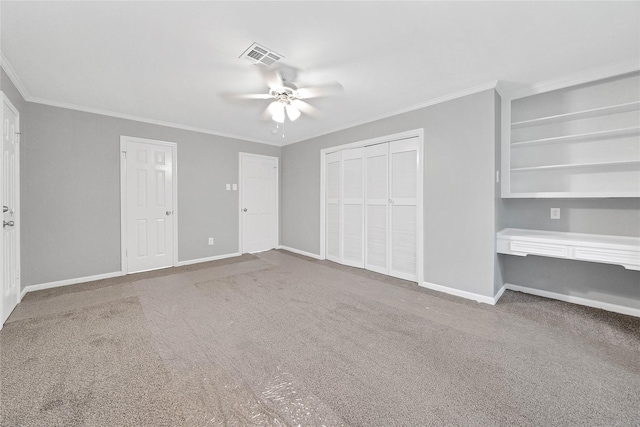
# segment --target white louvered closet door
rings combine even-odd
[[[389,248],[390,252],[389,263],[389,275],[413,281],[417,280],[417,240],[418,226],[417,222],[418,212],[418,137],[404,140],[394,141],[389,144],[389,214],[390,218],[389,223]]]
[[[342,188],[341,179],[341,152],[326,154],[326,258],[332,261],[341,263],[342,259],[341,240],[342,242],[341,199]]]
[[[376,145],[365,147],[366,171],[366,186],[365,209],[366,221],[365,268],[379,273],[388,274],[388,204],[389,200],[388,191],[388,155],[389,143],[385,143]]]
[[[364,148],[342,150],[342,213],[341,217],[342,221],[342,263],[346,265],[357,267],[364,268],[364,152]]]

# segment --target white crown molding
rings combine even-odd
[[[25,86],[23,84],[2,52],[0,52],[0,65],[4,70],[9,78],[15,86],[21,95],[25,100],[25,101],[29,101],[31,97]]]
[[[449,101],[466,96],[492,89],[496,89],[498,81],[492,81],[487,83],[432,99],[416,104],[387,112],[382,114],[358,121],[339,126],[328,131],[324,131],[320,133],[314,134],[303,139],[289,142],[285,142],[281,145],[284,146],[306,141],[315,138],[343,130],[373,122],[395,116],[424,108]]]
[[[218,132],[207,129],[190,126],[169,122],[110,111],[68,103],[48,100],[46,99],[31,97],[28,102],[68,109],[89,113],[101,115],[162,126],[189,131],[229,138],[275,146],[280,146],[280,144],[268,141],[244,137],[236,135]]]
[[[640,57],[625,61],[602,68],[586,70],[566,76],[537,83],[511,92],[506,94],[509,99],[516,99],[537,94],[594,81],[638,71],[640,70]]]

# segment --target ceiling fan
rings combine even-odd
[[[319,110],[304,100],[340,93],[344,88],[337,82],[310,87],[298,88],[292,81],[295,77],[295,69],[282,69],[282,71],[293,71],[293,75],[284,77],[280,69],[259,64],[255,64],[263,80],[269,89],[267,93],[247,94],[225,94],[228,99],[243,99],[272,100],[263,113],[264,120],[269,118],[278,123],[285,123],[285,115],[290,121],[294,121],[300,117],[302,113],[314,117],[320,117]]]

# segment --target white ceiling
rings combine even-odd
[[[278,144],[295,142],[384,116],[447,95],[499,80],[513,88],[636,59],[640,56],[640,2],[404,2],[398,1],[354,2],[244,2],[15,2],[1,1],[1,45],[4,62],[12,68],[30,100],[137,117],[249,140]],[[230,102],[219,95],[225,92],[250,93],[267,91],[254,68],[238,56],[255,41],[284,55],[286,64],[298,69],[298,87],[338,80],[345,88],[343,95],[309,101],[324,112],[322,119],[301,118],[285,127],[285,136],[271,134],[275,123],[258,118],[269,101]]]

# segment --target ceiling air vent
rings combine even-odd
[[[264,64],[268,66],[280,60],[283,56],[263,46],[256,43],[254,43],[240,55],[240,58],[245,58],[255,63],[259,63]]]

